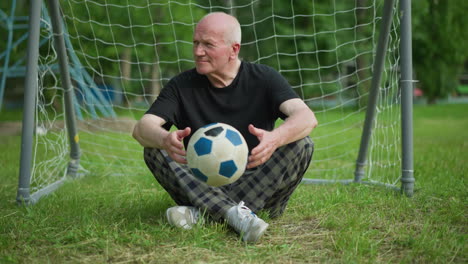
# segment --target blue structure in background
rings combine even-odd
[[[116,98],[116,94],[112,86],[104,84],[100,85],[96,84],[93,79],[85,70],[75,53],[67,34],[64,34],[65,44],[68,51],[71,78],[75,83],[78,88],[76,93],[80,100],[74,100],[74,108],[78,119],[82,120],[83,116],[82,109],[79,104],[82,103],[86,112],[94,119],[98,119],[100,116],[107,117],[115,117],[116,115],[112,107],[112,103]],[[22,57],[10,65],[10,56],[17,47],[28,39],[28,24],[29,18],[26,16],[15,16],[16,6],[16,0],[11,0],[12,3],[9,15],[0,9],[0,26],[4,27],[8,33],[6,49],[0,53],[0,59],[4,61],[0,66],[1,79],[0,80],[0,112],[3,106],[6,82],[7,78],[20,77],[24,77],[26,73],[25,60],[26,62],[26,54]],[[50,42],[53,35],[51,30],[48,35],[40,40],[39,47]],[[50,25],[50,19],[45,4],[42,7],[42,18]],[[44,66],[40,65],[38,67],[46,67],[55,73],[59,73],[58,64]],[[24,33],[17,40],[13,40],[13,35],[16,30],[24,30]],[[48,28],[42,22],[40,28]],[[68,32],[64,24],[64,26],[65,33]]]
[[[0,26],[5,28],[7,32],[6,49],[0,53],[0,61],[3,60],[3,63],[0,67],[1,78],[0,83],[0,111],[3,106],[3,100],[5,89],[6,79],[9,77],[17,77],[25,75],[25,57],[24,57],[13,64],[14,65],[9,66],[10,62],[10,57],[12,50],[16,48],[19,44],[27,40],[28,36],[27,30],[28,26],[28,17],[23,16],[15,17],[16,4],[16,0],[12,0],[12,5],[10,11],[10,17],[4,11],[0,9]],[[25,33],[18,38],[14,43],[13,40],[13,32],[16,30],[25,30]]]

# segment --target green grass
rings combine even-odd
[[[416,191],[414,197],[409,198],[378,187],[357,185],[347,186],[335,185],[321,186],[301,185],[293,195],[284,216],[274,220],[268,220],[271,227],[258,245],[246,245],[239,241],[238,236],[224,224],[210,224],[189,230],[178,230],[167,225],[164,216],[165,208],[175,205],[149,173],[140,173],[129,176],[110,176],[103,167],[104,173],[92,173],[86,177],[68,182],[56,192],[44,198],[34,206],[20,207],[15,205],[19,160],[20,136],[2,136],[1,147],[0,200],[0,263],[102,263],[106,262],[167,263],[300,263],[309,262],[342,263],[468,263],[467,233],[468,201],[466,178],[468,174],[468,130],[467,105],[416,106],[414,113],[414,148]]]

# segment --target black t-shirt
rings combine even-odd
[[[283,119],[286,117],[279,109],[280,104],[287,100],[298,97],[284,77],[272,68],[264,65],[242,62],[238,74],[231,84],[223,88],[217,88],[213,86],[205,75],[198,74],[195,68],[182,73],[172,78],[162,90],[158,97],[147,112],[147,114],[153,114],[163,118],[166,122],[164,128],[169,130],[173,124],[179,129],[191,127],[193,133],[199,128],[210,123],[219,122],[228,124],[239,130],[246,140],[251,151],[260,141],[248,131],[248,125],[252,124],[256,127],[270,131],[274,129],[275,121],[279,118]],[[187,146],[190,136],[184,139],[185,146]]]

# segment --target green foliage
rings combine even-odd
[[[149,85],[144,80],[152,79],[153,68],[157,68],[162,76],[169,76],[191,67],[187,62],[192,59],[192,38],[195,22],[203,16],[204,12],[200,9],[189,8],[189,1],[162,1],[139,3],[128,5],[128,1],[121,0],[106,4],[96,1],[65,1],[61,4],[65,14],[64,19],[71,37],[72,44],[81,62],[97,70],[104,76],[116,76],[123,79],[124,90],[128,93],[142,94],[141,87]],[[128,73],[124,68],[128,65]],[[179,21],[173,25],[172,21]]]
[[[202,0],[195,2],[187,0],[175,1],[162,0],[130,4],[125,0],[108,2],[79,0],[75,1],[61,1],[65,21],[77,55],[90,73],[126,79],[121,82],[127,92],[139,94],[147,86],[154,68],[158,70],[163,82],[178,72],[193,67],[191,40],[195,24],[206,12],[213,11],[233,12],[243,25],[243,44],[240,55],[245,59],[270,65],[281,71],[294,87],[302,85],[303,96],[308,98],[338,91],[342,83],[329,83],[348,63],[359,70],[347,78],[355,83],[366,79],[371,69],[363,67],[369,64],[374,54],[367,52],[372,44],[371,27],[367,26],[380,10],[382,1],[374,8],[366,1],[306,1],[295,1],[293,6],[289,1],[260,1],[240,0],[235,2],[219,0]],[[464,13],[468,8],[468,2],[464,0],[419,0],[412,2],[413,24],[413,57],[416,77],[430,102],[450,94],[458,84],[457,78],[468,57],[468,51],[465,47],[468,40],[468,31],[464,29],[467,21]],[[25,0],[7,0],[0,3],[1,13],[8,16],[13,12],[17,17],[27,16],[29,6]],[[26,41],[12,50],[10,64],[23,59],[26,55]],[[348,96],[364,95],[367,91],[368,82],[363,82],[358,89],[348,91]],[[26,29],[17,29],[13,34],[14,41],[26,33]],[[131,62],[131,71],[127,73],[123,71],[123,61]],[[7,36],[6,24],[0,26],[0,35]],[[7,42],[0,41],[0,51],[5,51]],[[335,9],[334,16],[324,15]],[[348,9],[357,3],[359,9]],[[18,20],[16,24],[28,22]],[[43,52],[50,52],[46,47]]]
[[[365,6],[360,9],[355,10],[355,3],[351,1],[319,2],[296,1],[292,6],[290,2],[277,0],[270,2],[258,1],[254,6],[236,10],[235,14],[241,23],[248,26],[243,27],[243,44],[240,55],[247,60],[266,64],[280,70],[293,87],[302,86],[304,94],[300,94],[305,98],[309,98],[335,92],[342,88],[338,82],[329,82],[335,79],[339,73],[344,74],[344,69],[348,64],[355,65],[357,54],[369,53],[372,42],[372,28],[364,26],[372,23],[374,12],[373,7]],[[364,59],[366,66],[370,64],[371,56]],[[355,72],[349,79],[359,79]],[[256,9],[253,17],[251,9]]]
[[[6,51],[9,38],[8,23],[11,22],[10,26],[16,27],[21,25],[24,26],[20,29],[13,30],[11,37],[12,44],[17,40],[27,34],[27,26],[28,22],[27,17],[28,13],[26,1],[24,0],[9,0],[7,1],[0,1],[0,36],[2,36],[2,41],[0,41],[0,53]],[[25,60],[27,46],[25,41],[12,48],[9,59],[10,65],[19,60]],[[17,18],[7,22],[7,19],[11,19],[12,14]],[[1,62],[0,67],[3,67],[4,60],[3,57],[0,61]],[[17,3],[14,6],[13,3]]]
[[[344,95],[348,97],[361,96],[367,93],[369,83],[361,81],[368,79],[373,52],[371,48],[374,44],[373,25],[376,13],[381,13],[379,0],[376,5],[362,1],[312,1],[296,1],[292,4],[286,0],[260,1],[241,0],[237,1],[209,0],[202,0],[195,2],[187,0],[173,1],[164,0],[130,3],[125,0],[118,0],[110,2],[77,0],[77,1],[60,1],[64,19],[74,51],[87,72],[98,80],[118,82],[128,97],[146,94],[156,79],[163,84],[176,73],[193,67],[192,46],[192,38],[195,25],[206,12],[220,11],[234,14],[243,26],[243,44],[241,50],[241,57],[246,60],[270,65],[280,71],[304,98],[320,97],[326,94],[335,94],[343,88],[343,80],[337,80],[337,76],[349,80],[348,85],[359,83],[359,88],[352,86]],[[18,6],[19,13],[27,13],[27,5]],[[346,72],[346,68],[352,66],[353,73]],[[50,52],[45,46],[43,53]],[[154,72],[160,75],[155,79]]]
[[[434,102],[438,98],[442,98],[454,91],[458,84],[458,77],[463,68],[463,64],[468,60],[468,49],[465,47],[468,42],[468,33],[466,26],[468,21],[465,14],[468,9],[468,2],[464,0],[453,0],[449,1],[431,0],[421,0],[419,1],[413,1],[413,55],[417,78],[421,82],[421,87],[430,102]]]

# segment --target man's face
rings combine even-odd
[[[217,27],[217,25],[213,25],[206,23],[197,25],[193,39],[193,51],[197,73],[206,75],[213,74],[222,74],[226,68],[231,56],[231,46],[225,42],[224,35],[221,28]]]

